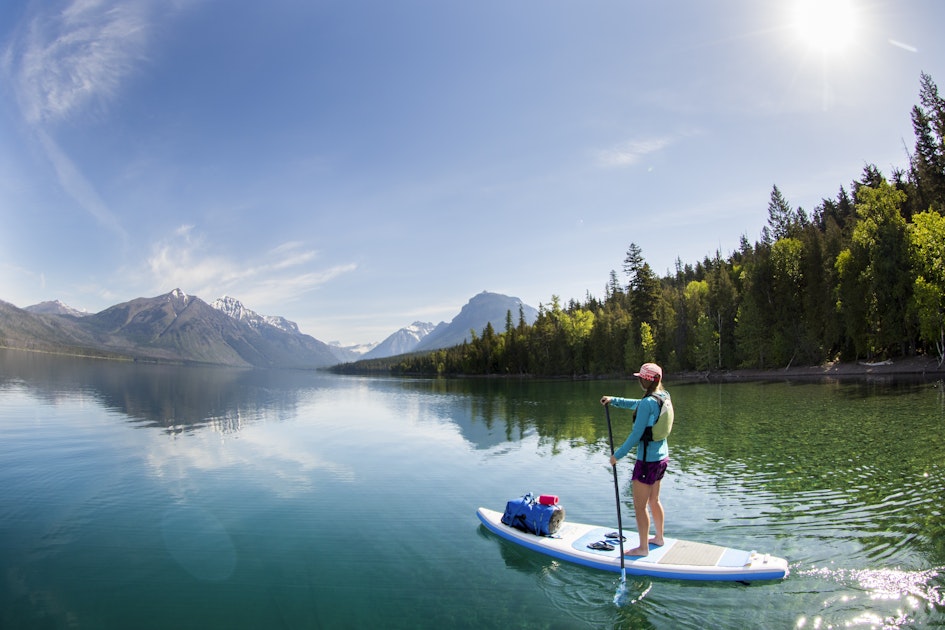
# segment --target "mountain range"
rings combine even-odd
[[[211,364],[244,367],[319,368],[363,358],[380,358],[417,351],[426,351],[456,345],[471,337],[471,330],[480,333],[489,322],[498,331],[504,330],[507,313],[511,312],[516,323],[520,314],[532,324],[538,312],[516,298],[485,292],[472,298],[452,322],[437,324],[416,322],[397,331],[373,347],[347,348],[327,344],[301,332],[296,324],[282,317],[259,315],[232,297],[224,296],[210,304],[176,289],[167,294],[151,298],[138,298],[92,314],[74,309],[58,301],[45,302],[21,309],[0,300],[0,347],[59,353],[140,360]]]

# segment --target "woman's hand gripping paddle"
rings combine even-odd
[[[618,534],[621,569],[621,578],[614,599],[614,603],[618,606],[622,605],[625,600],[627,592],[626,587],[626,575],[624,555],[623,534],[618,477],[617,473],[616,462],[612,465],[617,512]],[[609,403],[604,405],[608,429],[609,440],[611,455],[615,452],[613,435],[611,422],[609,414]]]

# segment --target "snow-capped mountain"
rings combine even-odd
[[[291,334],[301,334],[297,324],[280,316],[263,316],[250,309],[246,308],[238,299],[225,295],[213,302],[211,306],[236,320],[241,321],[257,329],[262,326],[271,326]]]
[[[26,307],[24,310],[35,314],[56,315],[65,315],[75,317],[84,317],[91,314],[86,311],[74,308],[65,304],[59,300],[52,301],[46,301]]]
[[[418,321],[395,332],[363,356],[364,359],[381,358],[408,353],[414,350],[424,337],[435,329],[435,325],[431,323]]]

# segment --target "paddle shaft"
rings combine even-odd
[[[619,486],[616,463],[612,467],[614,483],[617,513],[618,533],[618,537],[620,552],[621,574],[625,576],[623,533],[620,498]],[[613,456],[615,452],[613,435],[611,422],[609,414],[609,404],[605,404],[605,414],[607,422],[611,455]]]

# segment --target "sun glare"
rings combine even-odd
[[[856,23],[857,13],[852,0],[796,0],[793,13],[793,27],[800,40],[811,48],[825,53],[842,51],[851,45],[857,25]]]

